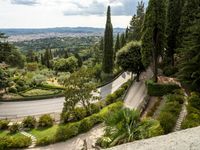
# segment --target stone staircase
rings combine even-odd
[[[31,148],[32,148],[36,146],[36,137],[35,137],[32,135],[24,131],[21,131],[20,133],[25,136],[31,138],[32,144],[28,147]]]
[[[184,103],[182,107],[182,109],[180,113],[179,117],[173,130],[173,132],[180,131],[181,129],[181,125],[185,118],[187,114],[187,104],[188,106],[187,97],[188,96],[184,90],[185,99]]]

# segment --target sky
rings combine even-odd
[[[31,28],[64,27],[99,27],[103,28],[105,26],[106,16],[106,10],[108,5],[112,6],[111,7],[112,19],[112,23],[114,27],[125,27],[129,24],[131,17],[135,13],[137,4],[139,0],[0,0],[0,28]],[[148,0],[143,0],[147,6]]]

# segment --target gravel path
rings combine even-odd
[[[126,108],[127,107],[133,109],[137,109],[143,101],[144,99],[147,95],[147,91],[145,83],[145,80],[150,79],[153,75],[153,73],[151,69],[150,68],[145,72],[140,75],[140,81],[138,82],[134,82],[130,89],[129,90],[126,96],[124,102],[125,100],[124,104]]]
[[[88,150],[92,149],[92,145],[94,145],[97,139],[102,136],[104,132],[103,131],[104,129],[103,124],[100,124],[92,129],[88,132],[83,134],[81,134],[71,139],[66,141],[67,142],[63,142],[47,146],[41,147],[36,147],[28,150],[81,150],[83,147],[84,140],[86,140],[87,144],[87,146]]]

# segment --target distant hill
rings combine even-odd
[[[29,28],[29,29],[18,28],[14,29],[15,28],[5,29],[0,29],[0,32],[2,32],[9,36],[25,35],[34,34],[40,34],[55,33],[59,33],[61,34],[66,33],[75,34],[79,33],[84,34],[91,34],[98,33],[96,34],[102,33],[104,32],[104,28],[100,28],[86,27],[57,27],[55,28],[46,28],[34,29]],[[120,33],[124,31],[126,29],[120,28],[115,28],[114,31],[114,33]]]

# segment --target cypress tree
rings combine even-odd
[[[137,14],[136,14],[133,16],[131,21],[130,22],[129,36],[129,40],[141,40],[142,34],[142,27],[144,20],[145,13],[144,2],[142,1],[140,2],[138,2],[137,10]]]
[[[185,5],[183,9],[183,13],[181,19],[181,44],[178,50],[179,50],[178,57],[179,55],[178,69],[179,67],[178,77],[182,82],[183,83],[187,85],[193,90],[200,92],[200,86],[199,88],[200,82],[200,10],[200,1],[198,0],[186,0],[186,1]]]
[[[108,74],[112,74],[113,71],[114,61],[113,55],[114,57],[113,48],[113,29],[111,21],[111,11],[110,6],[108,6],[107,13],[107,19],[105,31],[104,36],[104,49],[103,64],[102,68],[104,73]]]
[[[126,43],[128,41],[129,33],[129,28],[127,26],[125,33],[125,37]]]
[[[165,36],[166,16],[166,1],[164,0],[150,0],[149,3],[146,14],[145,19],[143,31],[142,46],[142,52],[141,50],[142,56],[142,60],[145,67],[149,66],[152,59],[153,63],[154,81],[157,82],[158,68],[158,59],[161,54],[161,52],[163,52],[165,45]]]
[[[164,58],[168,61],[169,59],[169,61],[172,66],[174,66],[174,58],[175,50],[177,47],[178,33],[180,25],[181,14],[183,5],[183,0],[168,0],[168,5],[167,22],[167,48],[166,55],[167,53],[167,58]]]
[[[115,46],[115,53],[117,53],[120,48],[120,44],[119,33],[117,35]]]
[[[125,34],[123,32],[120,37],[120,48],[124,47],[126,43]]]

